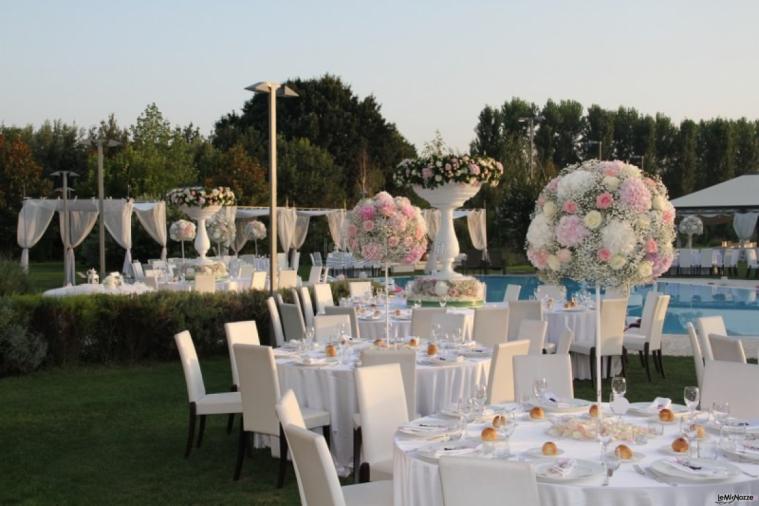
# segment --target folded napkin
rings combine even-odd
[[[547,469],[546,473],[550,475],[562,477],[567,477],[574,469],[576,465],[576,461],[573,459],[559,459]]]
[[[305,356],[302,360],[302,364],[309,365],[326,364],[326,360],[324,358],[320,358],[309,356]]]
[[[400,429],[404,432],[408,432],[424,434],[428,434],[432,433],[434,434],[449,430],[449,426],[441,424],[439,425],[434,424],[406,424],[402,425]]]
[[[548,391],[543,394],[542,399],[542,403],[547,407],[564,408],[568,408],[572,406],[572,403],[560,399],[555,393]]]
[[[661,409],[670,408],[672,404],[671,398],[656,397],[652,403],[648,406],[647,411],[653,413],[658,413]]]
[[[458,447],[444,448],[446,447],[436,450],[434,453],[435,458],[438,458],[442,456],[456,456],[472,454],[477,452],[477,447]]]
[[[691,475],[699,477],[704,477],[709,478],[726,475],[726,470],[719,468],[707,468],[690,464],[687,460],[675,459],[669,459],[666,463],[673,468]]]

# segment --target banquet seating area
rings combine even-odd
[[[371,286],[358,281],[348,290],[353,296],[336,301],[326,282],[291,291],[292,303],[273,296],[267,300],[272,322],[228,322],[225,327],[232,376],[230,392],[207,394],[190,334],[185,331],[175,336],[185,376],[190,413],[185,457],[202,444],[206,417],[213,414],[228,416],[228,432],[239,425],[237,455],[230,455],[230,477],[240,479],[250,447],[269,447],[279,470],[274,488],[287,483],[291,458],[302,504],[461,504],[473,498],[494,501],[506,494],[522,497],[524,504],[576,504],[609,500],[619,494],[629,494],[633,505],[647,497],[650,504],[669,504],[669,490],[676,486],[690,499],[725,486],[746,493],[759,491],[759,457],[753,453],[754,418],[759,418],[759,401],[746,386],[759,381],[759,365],[748,364],[739,339],[727,336],[721,317],[700,318],[689,324],[696,368],[697,401],[685,394],[686,406],[673,399],[653,399],[649,402],[624,404],[625,382],[610,365],[613,358],[621,368],[627,351],[637,352],[650,380],[649,360],[664,378],[661,354],[662,326],[670,296],[649,292],[639,327],[626,329],[626,298],[605,298],[601,303],[601,357],[607,357],[605,375],[612,384],[613,397],[600,407],[604,417],[595,422],[592,402],[575,398],[576,363],[586,365],[596,351],[566,325],[551,350],[546,347],[550,314],[563,312],[570,316],[583,313],[576,307],[591,301],[561,301],[560,309],[548,303],[556,291],[537,301],[504,302],[475,309],[411,307],[390,297],[386,316],[383,300],[371,294]],[[700,454],[690,454],[716,469],[711,476],[678,468],[663,449],[680,434],[707,456],[717,441],[730,441],[735,451],[724,466]],[[621,441],[634,446],[635,462],[647,467],[641,472],[607,449]],[[260,345],[257,326],[272,324],[275,346]],[[612,437],[600,439],[605,450],[599,458],[597,436],[580,436],[578,431],[608,430]],[[709,435],[697,440],[689,427],[702,423]],[[674,412],[674,422],[659,421],[661,405]],[[354,485],[341,486],[339,478],[353,475]],[[387,338],[381,329],[388,325],[392,328]],[[742,426],[741,439],[733,435]]]
[[[758,251],[756,247],[737,247],[733,248],[704,248],[700,249],[684,248],[676,250],[675,257],[669,273],[680,276],[708,276],[712,275],[731,276],[737,275],[737,267],[740,260],[745,261],[750,273],[756,274],[759,270]]]

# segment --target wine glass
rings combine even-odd
[[[548,382],[546,378],[542,377],[543,378],[536,379],[533,384],[533,395],[537,401],[541,401],[547,391],[548,387]]]
[[[441,308],[446,308],[448,300],[448,296],[446,295],[444,295],[439,298],[439,304]]]
[[[309,326],[306,330],[305,337],[305,346],[307,349],[311,349],[314,340],[315,334],[315,329],[313,326]]]
[[[599,417],[597,420],[597,439],[601,445],[602,451],[602,456],[605,456],[608,450],[608,444],[613,440],[613,435],[611,429],[608,425],[604,424],[603,419]]]
[[[689,418],[692,417],[696,407],[698,406],[700,398],[700,392],[698,386],[686,386],[683,391],[683,395],[685,403],[688,408],[689,412]]]
[[[613,395],[613,399],[619,397],[624,397],[626,393],[626,379],[621,376],[617,376],[612,379],[611,384]]]
[[[711,409],[711,415],[718,427],[724,424],[725,419],[729,417],[730,411],[730,404],[726,401],[722,402],[718,401],[713,401]]]

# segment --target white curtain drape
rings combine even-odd
[[[117,243],[126,250],[122,268],[122,272],[126,274],[131,273],[132,267],[132,262],[131,249],[132,245],[131,222],[133,204],[133,200],[115,199],[108,199],[103,201],[104,221],[105,227]]]
[[[425,268],[425,272],[432,273],[436,271],[437,267],[437,254],[435,244],[435,240],[439,226],[440,216],[439,210],[435,209],[422,209],[422,215],[425,221],[427,228],[427,234],[430,240],[430,246],[427,261]]]
[[[293,243],[293,238],[295,233],[297,218],[297,213],[295,208],[279,208],[277,211],[277,230],[279,239],[282,249],[286,252],[289,250]]]
[[[328,222],[329,229],[331,237],[338,250],[342,250],[346,249],[345,238],[343,232],[344,223],[346,214],[346,210],[336,210],[326,215]]]
[[[733,221],[733,227],[740,241],[749,241],[756,226],[757,220],[759,213],[735,213]]]
[[[61,209],[59,216],[61,235],[65,251],[64,276],[64,285],[71,285],[75,284],[75,260],[74,249],[79,246],[91,231],[97,221],[98,211],[69,211],[69,235],[65,234],[64,221],[65,214]]]
[[[17,243],[22,249],[20,264],[24,271],[28,273],[29,259],[29,249],[39,241],[49,225],[55,212],[56,207],[33,201],[28,200],[23,203],[23,206],[20,212],[17,227]]]
[[[232,248],[236,256],[238,255],[250,238],[245,232],[246,225],[252,220],[239,220],[235,222],[236,231],[235,238]]]
[[[471,241],[474,248],[482,252],[482,260],[488,261],[487,240],[486,215],[485,209],[475,209],[470,212],[467,217],[467,221],[468,229]]]
[[[139,203],[134,204],[134,212],[138,220],[142,226],[148,233],[161,247],[161,259],[166,261],[167,253],[166,247],[167,243],[166,208],[165,202],[161,201],[147,204]]]
[[[310,221],[310,217],[306,215],[297,215],[294,234],[292,240],[291,247],[298,251],[301,248],[305,241],[308,231]]]

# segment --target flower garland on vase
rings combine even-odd
[[[400,187],[409,187],[416,185],[426,189],[432,189],[452,182],[474,184],[488,184],[496,187],[504,173],[504,168],[501,162],[489,157],[449,154],[435,154],[430,156],[404,160],[399,164],[394,173],[394,183]]]
[[[225,206],[230,206],[235,204],[235,195],[229,187],[204,188],[202,187],[187,187],[174,189],[168,192],[166,196],[167,201],[172,204],[177,206],[196,207]]]
[[[670,268],[674,255],[673,242],[675,238],[675,210],[668,198],[667,189],[658,178],[645,175],[638,167],[619,161],[590,160],[577,165],[569,166],[547,184],[538,197],[526,239],[527,257],[543,280],[556,284],[563,278],[596,285],[596,349],[600,351],[600,287],[625,287],[652,282]],[[600,354],[596,354],[597,399],[601,402],[601,379]]]
[[[190,221],[181,219],[172,223],[169,230],[170,237],[173,241],[181,243],[181,247],[182,259],[185,260],[184,242],[194,240],[196,235],[196,225]]]
[[[412,205],[406,197],[393,197],[388,193],[383,191],[373,197],[361,200],[352,210],[347,213],[345,223],[349,249],[357,259],[372,263],[384,264],[385,274],[385,308],[386,338],[389,338],[389,311],[388,307],[389,281],[389,264],[413,264],[420,260],[427,248],[426,225],[419,208]]]

